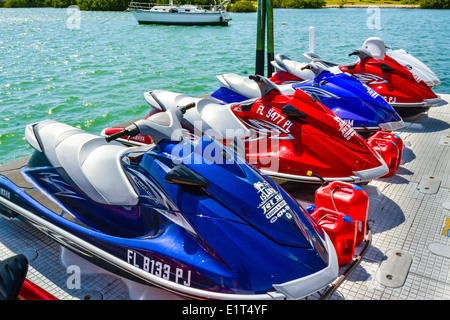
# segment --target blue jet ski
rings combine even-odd
[[[280,92],[286,95],[293,95],[296,89],[304,91],[317,99],[351,126],[360,134],[365,137],[369,136],[377,131],[394,131],[404,127],[404,122],[395,110],[375,91],[351,76],[343,73],[336,75],[330,72],[322,66],[313,62],[307,64],[291,63],[286,56],[277,55],[274,65],[278,71],[270,80],[279,87]],[[261,96],[260,90],[255,82],[237,74],[225,74],[218,77],[221,87],[210,95],[222,104],[243,101]]]
[[[195,104],[181,108],[175,107],[135,122],[121,132],[105,137],[98,136],[57,121],[47,120],[28,125],[25,131],[27,141],[35,149],[32,155],[0,166],[0,213],[9,218],[21,217],[63,245],[101,266],[134,280],[165,289],[180,295],[200,299],[298,299],[324,288],[338,277],[338,264],[335,250],[328,236],[282,188],[210,137],[204,136],[192,141],[183,136],[180,123],[184,112]],[[150,135],[155,144],[138,147],[128,147],[114,140],[124,134],[130,136],[138,134]]]

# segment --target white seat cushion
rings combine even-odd
[[[47,120],[27,126],[26,136],[32,146],[46,155],[50,163],[56,168],[63,168],[76,185],[93,201],[103,204],[111,205],[132,206],[138,204],[138,196],[123,170],[120,159],[124,152],[130,149],[117,142],[108,143],[104,138],[84,131],[63,123],[51,120]],[[40,149],[36,147],[36,140]]]

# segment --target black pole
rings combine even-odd
[[[271,77],[274,71],[274,67],[273,66],[270,62],[274,60],[274,37],[273,14],[273,0],[265,0],[266,2],[267,25],[267,77]]]
[[[257,33],[256,56],[256,63],[255,74],[264,76],[264,68],[265,64],[264,57],[265,41],[266,5],[266,0],[257,0]]]

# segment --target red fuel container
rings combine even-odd
[[[327,234],[334,245],[338,259],[339,266],[345,265],[352,261],[355,252],[356,230],[356,226],[352,219],[348,216],[336,211],[321,207],[315,210],[311,215],[312,217]]]
[[[366,140],[369,141],[372,139],[382,139],[394,142],[397,147],[399,152],[398,160],[399,164],[401,162],[404,146],[403,140],[402,140],[400,136],[394,133],[390,132],[379,131],[373,135]]]
[[[358,245],[364,240],[366,232],[367,220],[369,205],[369,199],[367,193],[360,186],[340,181],[334,181],[316,190],[315,195],[315,204],[316,208],[322,207],[340,212],[349,216],[355,222],[356,228],[356,245]]]
[[[403,142],[401,138],[397,135],[392,133],[388,133],[380,131],[368,138],[367,143],[378,153],[379,153],[388,166],[390,171],[382,177],[388,177],[393,175],[397,169],[400,164],[402,156],[403,150]]]

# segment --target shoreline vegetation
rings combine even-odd
[[[382,8],[400,8],[423,9],[450,9],[450,0],[273,0],[273,8],[301,9],[316,8],[365,8],[371,6],[376,6]],[[43,7],[66,8],[71,5],[77,5],[81,10],[96,11],[125,11],[131,0],[0,0],[0,7],[8,8],[39,7]],[[231,0],[227,7],[229,12],[256,12],[257,4],[257,0]],[[174,4],[179,4],[194,3],[200,5],[214,5],[214,0],[174,0]],[[164,0],[137,0],[140,2],[160,3],[164,3]]]
[[[450,9],[450,0],[272,0],[274,8],[304,9],[313,8],[366,8],[372,6],[376,6],[382,8],[400,8],[423,9]],[[232,0],[228,7],[228,11],[233,12],[255,12],[257,7],[256,1],[246,0],[234,1]]]

